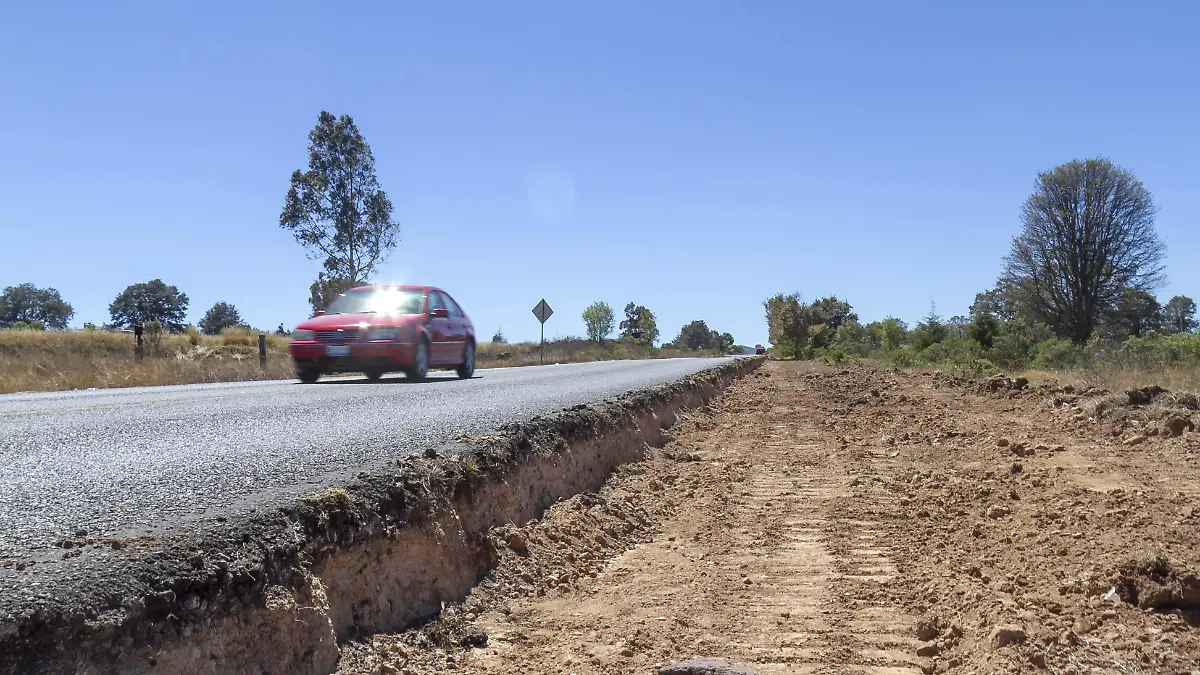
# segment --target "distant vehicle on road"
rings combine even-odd
[[[764,355],[766,352],[766,348],[760,344],[755,345],[755,355]]]
[[[430,369],[455,370],[461,379],[473,376],[476,360],[474,327],[469,317],[449,294],[434,286],[401,286],[366,286],[353,288],[342,294],[324,311],[297,326],[291,335],[289,347],[297,376],[303,383],[314,383],[325,373],[364,372],[369,380],[378,380],[387,372],[403,371],[410,380],[422,381]]]

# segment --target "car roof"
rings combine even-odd
[[[386,290],[384,289],[421,291],[425,292],[434,291],[444,292],[439,287],[424,285],[365,285],[363,286],[357,286],[347,290],[349,291],[372,290]]]

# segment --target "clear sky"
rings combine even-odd
[[[583,2],[56,2],[3,3],[0,20],[0,286],[26,282],[56,287],[77,310],[75,323],[108,321],[107,304],[128,284],[159,277],[190,295],[192,322],[216,301],[231,301],[255,327],[291,326],[308,315],[307,289],[319,268],[277,223],[291,172],[306,163],[306,136],[321,109],[352,115],[366,136],[403,229],[399,247],[382,269],[379,281],[441,284],[457,298],[487,337],[499,326],[511,338],[537,338],[531,307],[544,296],[556,311],[546,335],[583,334],[580,311],[593,300],[605,300],[618,311],[631,300],[655,310],[666,340],[687,320],[702,319],[746,345],[767,340],[761,300],[777,292],[841,296],[867,321],[891,314],[915,322],[934,300],[945,317],[962,312],[994,280],[1037,172],[1071,159],[1102,155],[1135,172],[1156,196],[1171,280],[1161,293],[1200,296],[1200,43],[1195,3],[1107,2],[757,2],[638,0]]]

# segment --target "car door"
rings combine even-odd
[[[451,341],[450,356],[454,363],[460,363],[463,359],[468,335],[469,321],[459,305],[449,294],[442,293],[444,300],[448,307],[451,319]]]
[[[428,305],[430,317],[427,325],[430,337],[430,359],[433,364],[444,364],[451,360],[451,354],[453,339],[452,319],[448,315],[448,308],[444,299],[439,291],[430,291],[428,299]],[[436,309],[446,310],[447,315],[441,317],[433,316]]]

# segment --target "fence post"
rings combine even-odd
[[[142,359],[144,354],[143,341],[143,326],[139,325],[133,326],[136,340],[135,355],[138,360]]]
[[[266,335],[261,333],[260,333],[258,337],[259,362],[261,367],[265,368],[266,364]]]

